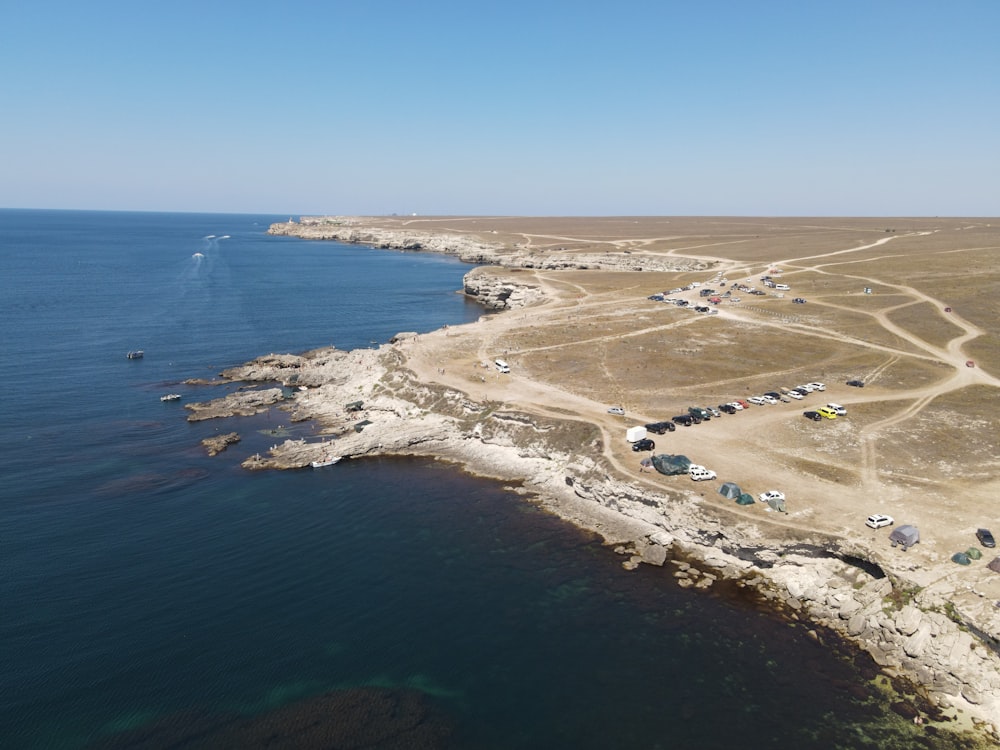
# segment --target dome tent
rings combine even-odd
[[[756,501],[753,496],[748,493],[742,493],[736,501],[740,505],[754,505]]]
[[[915,526],[909,525],[904,525],[896,528],[890,533],[889,539],[893,547],[901,545],[905,552],[910,547],[919,542],[919,531]]]
[[[960,565],[968,565],[972,562],[969,557],[966,553],[962,552],[958,552],[953,554],[951,558],[952,561]]]
[[[718,489],[719,494],[729,499],[738,499],[742,493],[740,487],[733,482],[726,482]]]

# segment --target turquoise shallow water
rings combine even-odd
[[[472,320],[482,312],[455,293],[468,267],[450,259],[268,237],[263,230],[278,217],[22,211],[0,211],[4,273],[0,278],[0,365],[9,390],[0,407],[7,443],[0,453],[0,602],[0,748],[167,747],[252,747],[265,733],[294,747],[331,746],[300,734],[302,716],[333,716],[337,731],[362,733],[375,724],[387,735],[372,747],[562,748],[883,747],[939,746],[897,720],[867,687],[868,660],[834,652],[734,596],[680,591],[665,568],[623,572],[615,554],[500,486],[434,462],[386,459],[344,462],[328,470],[251,474],[239,468],[240,459],[271,444],[283,414],[188,425],[182,404],[219,393],[181,383],[262,354],[334,344],[342,348],[370,346],[402,330],[424,331]],[[234,428],[245,440],[214,459],[204,456],[199,440]],[[288,425],[292,435],[310,436],[312,424]],[[143,360],[126,361],[124,353],[138,347],[147,351]],[[159,402],[165,392],[182,393],[182,403]]]

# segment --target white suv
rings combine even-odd
[[[873,514],[866,519],[866,525],[873,529],[877,529],[883,527],[894,525],[894,519],[890,516],[882,514]]]
[[[692,466],[689,470],[689,475],[693,481],[713,480],[717,478],[717,473],[700,466]]]
[[[832,403],[827,403],[827,408],[833,411],[839,416],[843,416],[847,414],[846,408],[838,404]]]
[[[816,382],[812,382],[807,384],[809,386],[816,391],[826,391],[826,386],[822,383]]]

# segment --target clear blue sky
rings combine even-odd
[[[1000,215],[1000,0],[844,0],[840,2],[719,0],[585,2],[501,0],[365,0],[314,2],[0,0],[0,207],[362,214],[655,215]]]

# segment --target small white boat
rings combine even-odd
[[[181,396],[180,394],[167,394],[160,397],[160,400],[164,402],[180,400]]]
[[[342,456],[335,456],[337,457],[324,458],[326,459],[311,462],[312,468],[320,468],[328,466],[335,464],[341,460]]]
[[[144,350],[133,350],[126,353],[127,359],[133,360],[136,359],[142,359],[144,355]]]

